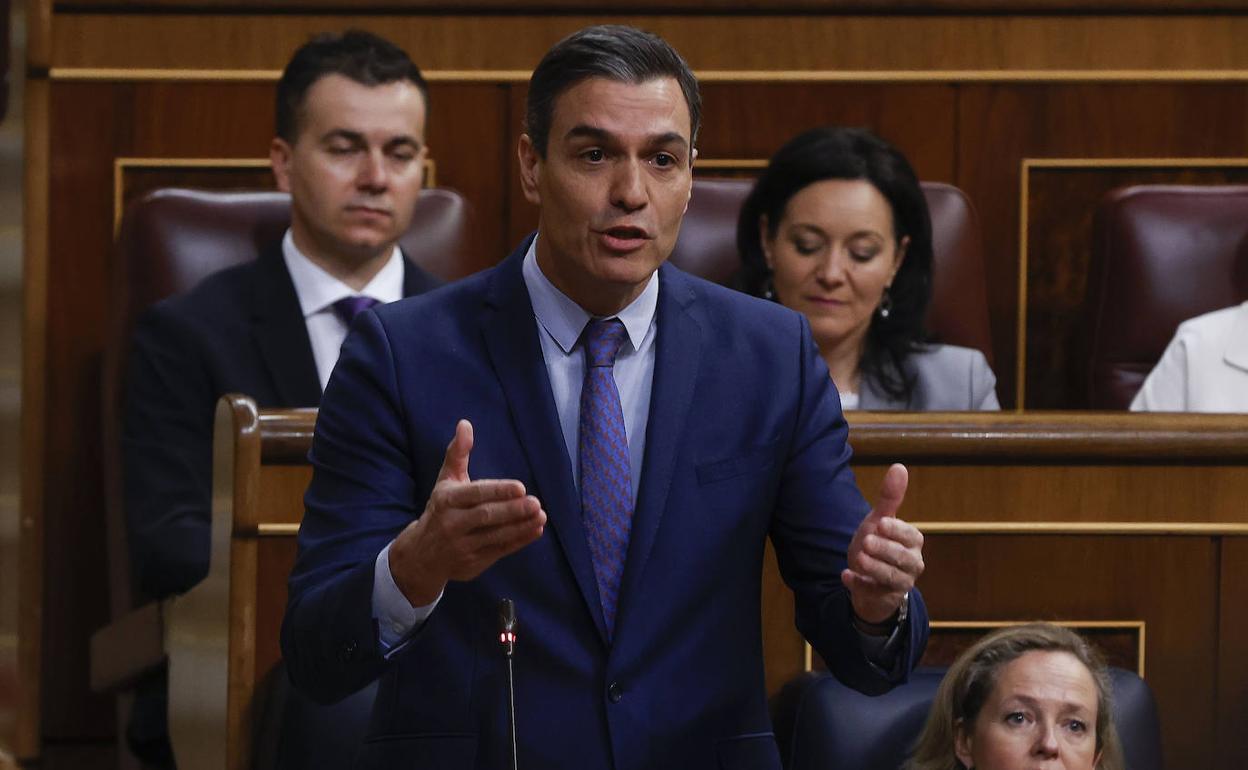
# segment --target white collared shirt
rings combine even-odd
[[[1248,413],[1248,302],[1212,312],[1183,322],[1157,364],[1145,381],[1129,407],[1134,411],[1229,413]]]
[[[322,391],[324,391],[348,331],[347,327],[334,312],[333,304],[342,299],[358,295],[370,297],[384,303],[396,301],[403,297],[404,266],[400,249],[395,246],[390,257],[382,268],[362,290],[357,292],[313,262],[298,249],[288,228],[282,242],[283,257],[303,313]]]

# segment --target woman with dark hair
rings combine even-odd
[[[1111,686],[1105,663],[1081,636],[1068,629],[1044,622],[1003,628],[980,640],[960,656],[942,679],[922,734],[905,770],[1020,770],[1041,765],[1069,770],[1125,770],[1122,751],[1112,719]]]
[[[743,289],[804,313],[846,409],[939,410],[999,410],[992,370],[979,350],[927,343],[922,323],[931,293],[932,243],[930,217],[920,185],[908,162],[895,148],[865,129],[817,128],[795,137],[776,153],[744,203],[738,222],[737,241],[743,261]]]

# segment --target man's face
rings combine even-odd
[[[592,314],[609,315],[619,311],[639,294],[651,275],[672,251],[691,192],[692,174],[691,117],[682,92],[675,78],[661,78],[634,85],[595,76],[577,83],[555,99],[546,157],[541,159],[527,134],[518,145],[525,198],[541,207],[537,259],[543,271],[558,288]]]
[[[294,145],[275,137],[271,147],[271,159],[278,187],[292,195],[292,232],[296,245],[313,260],[351,267],[387,253],[409,225],[423,179],[424,141],[426,110],[423,96],[416,86],[406,80],[368,87],[335,73],[318,79],[306,93]]]

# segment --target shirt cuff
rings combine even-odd
[[[867,634],[855,628],[855,632],[858,636],[862,650],[868,662],[882,674],[890,678],[894,677],[898,672],[898,665],[899,653],[908,634],[909,618],[896,625],[891,634],[886,637]]]
[[[413,608],[394,580],[389,566],[388,553],[393,541],[376,556],[372,597],[372,616],[377,622],[380,647],[383,656],[393,652],[422,626],[442,598],[443,591],[430,604]]]

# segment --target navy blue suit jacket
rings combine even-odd
[[[852,534],[868,509],[847,466],[850,454],[837,395],[801,315],[686,275],[670,265],[661,267],[654,380],[644,463],[612,640],[607,639],[578,500],[521,268],[525,244],[500,266],[421,297],[376,309],[358,319],[322,401],[311,457],[314,467],[282,635],[283,651],[296,685],[325,700],[340,697],[375,677],[382,677],[369,738],[359,755],[362,768],[502,768],[510,765],[505,666],[497,638],[497,601],[510,596],[520,616],[514,678],[521,766],[529,768],[780,768],[765,698],[759,597],[765,538],[772,536],[784,577],[796,594],[799,627],[843,681],[866,691],[884,691],[894,683],[864,658],[839,577]],[[517,478],[541,500],[550,520],[542,538],[468,582],[452,582],[420,632],[387,660],[380,653],[370,602],[376,554],[424,508],[458,418],[471,419],[476,433],[469,469],[474,478]],[[923,604],[916,594],[898,675],[900,680],[922,651],[928,630]]]
[[[209,557],[213,421],[218,398],[228,393],[248,394],[262,407],[317,407],[321,388],[304,317],[278,241],[255,260],[211,274],[187,293],[167,298],[148,309],[137,319],[127,361],[123,415],[122,452],[124,499],[136,585],[147,597],[162,598],[189,590],[207,574]],[[411,296],[434,288],[439,282],[408,260],[404,272],[404,296]]]

